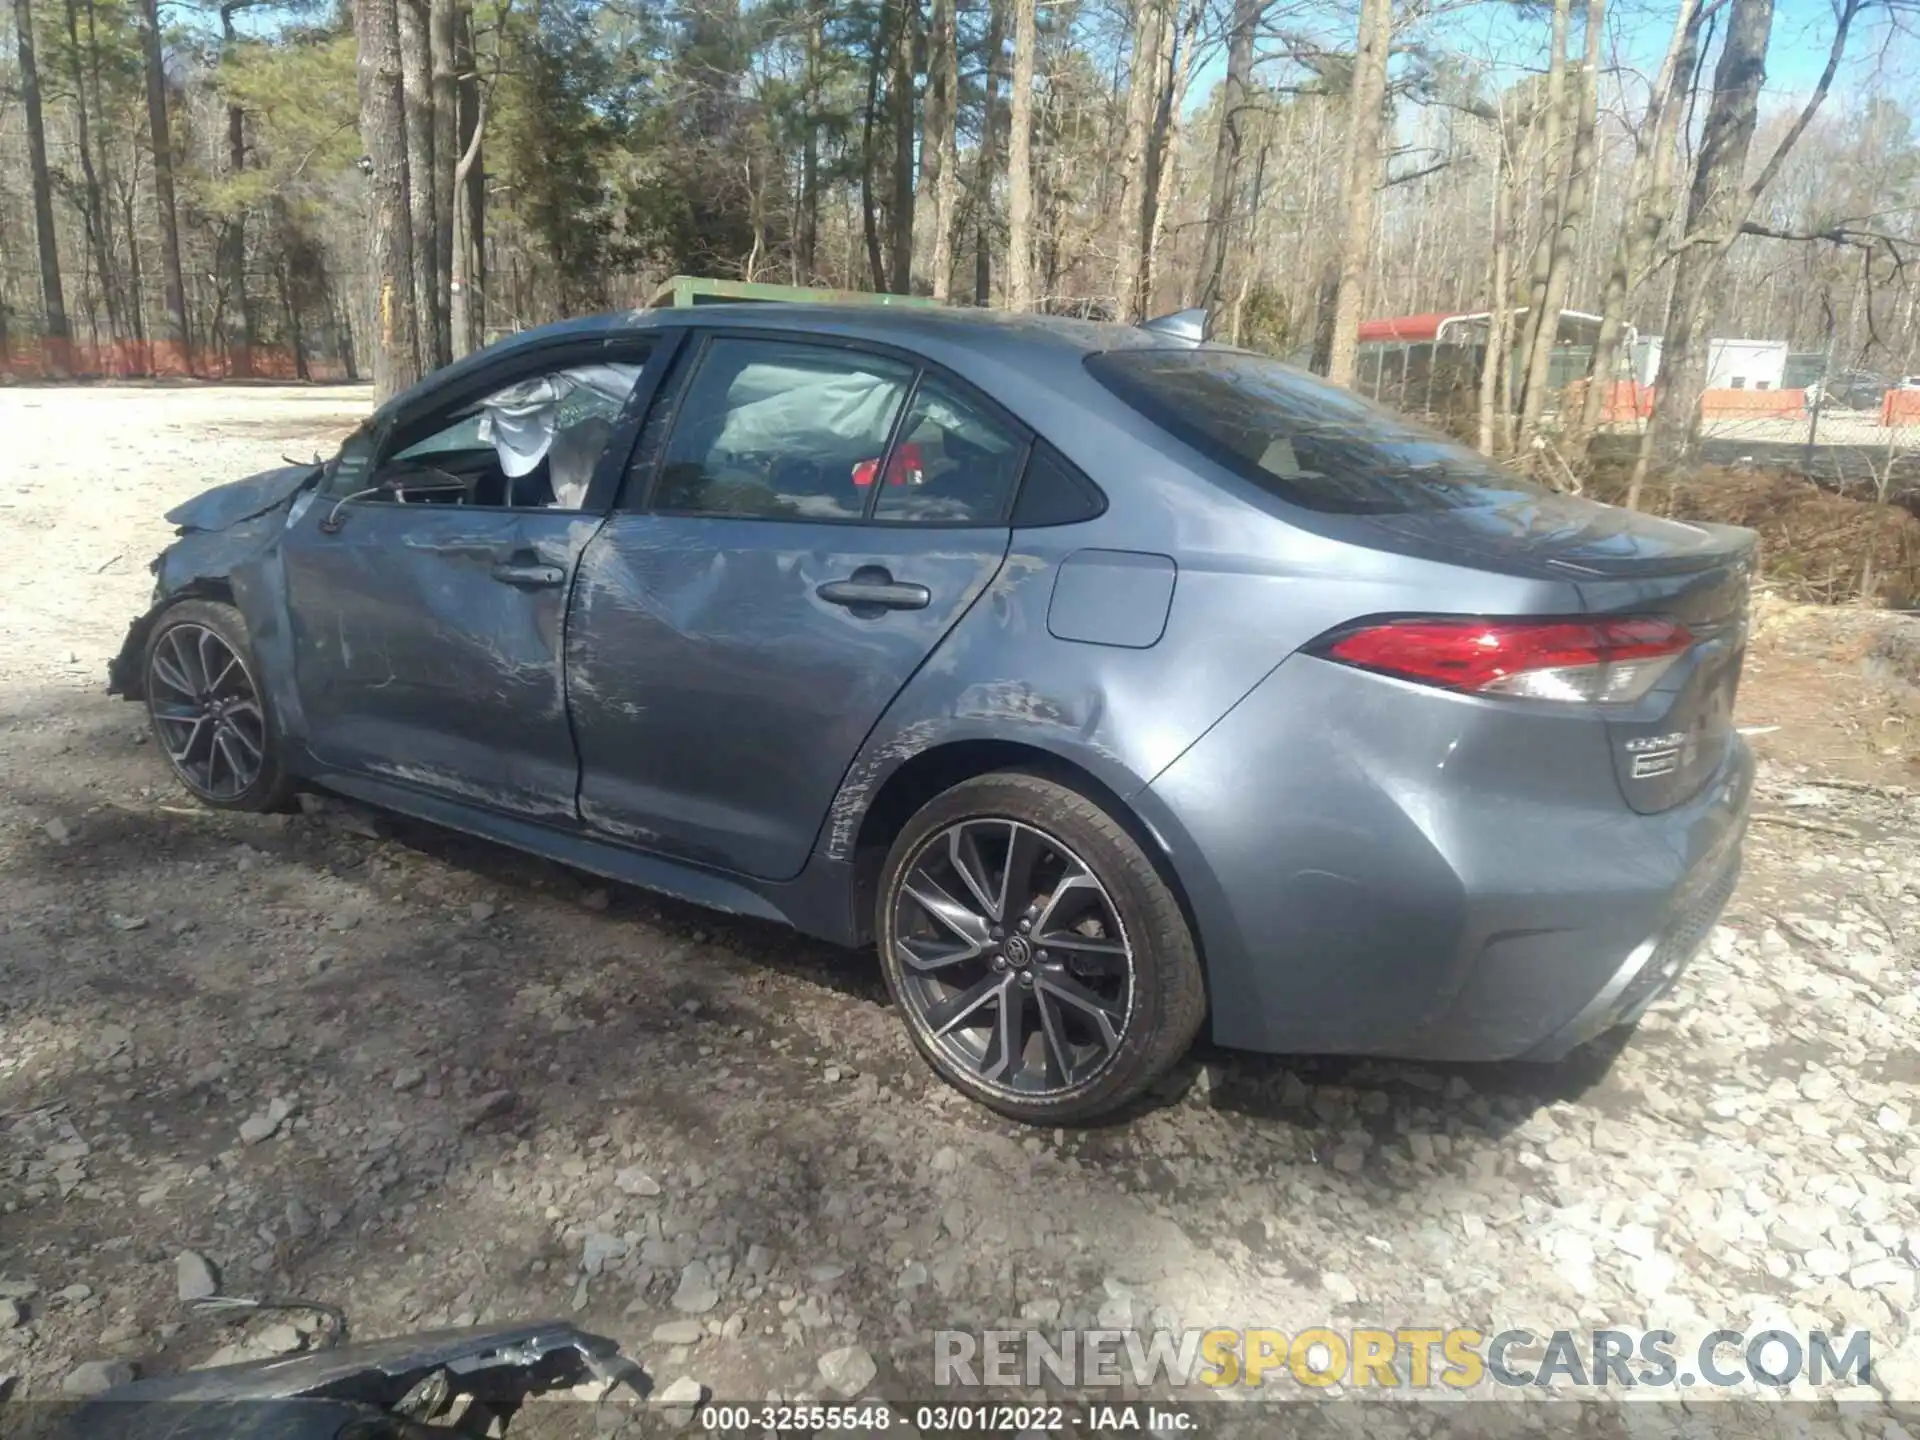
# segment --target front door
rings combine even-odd
[[[550,354],[426,404],[425,412],[398,417],[370,464],[343,466],[284,542],[296,670],[308,746],[318,764],[553,823],[575,823],[577,764],[568,722],[561,648],[568,585],[619,479],[614,472],[592,487],[604,451],[616,473],[626,452],[616,437],[641,367],[639,354]]]
[[[878,717],[997,573],[1009,545],[1008,511],[1029,438],[965,386],[899,356],[769,337],[720,334],[706,341],[639,451],[622,502],[584,555],[567,630],[568,673],[580,756],[582,821],[609,837],[767,880],[791,878],[803,867],[840,780]]]

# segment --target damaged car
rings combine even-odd
[[[1046,1125],[1086,1120],[1141,1094],[1202,1033],[1231,1048],[1455,1059],[1550,1058],[1639,1017],[1684,966],[1721,911],[1738,871],[1753,765],[1731,719],[1746,640],[1751,531],[1661,520],[1542,490],[1389,412],[1277,362],[1169,332],[972,311],[745,305],[593,317],[532,331],[465,359],[382,406],[331,458],[225,485],[171,512],[180,539],[156,561],[157,593],[113,667],[113,688],[147,705],[159,746],[184,786],[211,806],[265,810],[310,785],[489,838],[595,873],[854,946],[873,943],[911,1041],[946,1081],[1009,1116]]]

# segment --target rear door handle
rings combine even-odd
[[[542,564],[505,562],[494,565],[491,576],[497,581],[521,588],[551,588],[560,586],[564,582],[565,572],[562,567]]]
[[[895,582],[890,579],[856,579],[825,582],[818,587],[816,593],[824,601],[856,610],[871,609],[913,610],[926,608],[931,602],[931,591],[924,585]]]

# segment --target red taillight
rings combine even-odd
[[[1408,680],[1468,692],[1560,701],[1618,703],[1640,699],[1694,641],[1684,625],[1658,618],[1530,621],[1463,617],[1390,621],[1342,634],[1321,651],[1330,659]]]

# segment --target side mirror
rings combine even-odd
[[[380,494],[389,492],[392,488],[387,482],[344,495],[337,499],[327,514],[317,525],[322,534],[331,535],[336,534],[343,528],[345,507],[352,503],[364,500]]]

